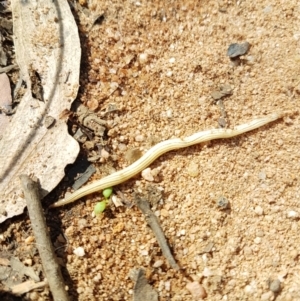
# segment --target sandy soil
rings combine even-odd
[[[133,203],[133,191],[146,192],[149,186],[161,192],[161,198],[154,208],[182,272],[172,270],[164,259],[153,234],[147,226],[141,212],[135,207],[113,207],[100,219],[92,215],[95,200],[101,199],[100,193],[49,213],[60,216],[62,230],[67,238],[68,248],[58,250],[69,275],[69,289],[75,300],[132,300],[134,282],[128,276],[132,268],[145,267],[149,282],[159,293],[159,300],[193,300],[192,294],[185,288],[189,281],[198,281],[206,291],[208,300],[300,300],[299,229],[300,225],[299,154],[300,123],[298,113],[292,113],[287,117],[247,134],[228,140],[219,140],[166,154],[150,166],[157,176],[152,184],[139,176],[117,187],[127,201]],[[83,45],[83,60],[80,99],[86,106],[97,111],[108,124],[108,139],[105,143],[110,156],[104,163],[96,163],[97,173],[90,181],[103,177],[113,169],[118,170],[127,166],[126,155],[131,150],[137,148],[143,152],[157,142],[176,137],[185,137],[199,131],[219,127],[220,109],[213,101],[211,93],[223,85],[231,85],[232,95],[224,99],[228,128],[244,123],[273,112],[285,111],[296,112],[300,95],[300,4],[296,1],[199,1],[100,1],[85,4],[89,15],[75,8]],[[246,42],[251,43],[251,48],[238,63],[231,62],[226,53],[230,44]],[[14,233],[18,246],[14,255],[22,254],[30,230]],[[83,258],[73,255],[73,248],[84,247],[86,254]],[[101,24],[96,24],[88,31],[92,18],[103,13]],[[231,207],[224,210],[219,205],[220,196],[227,199]],[[106,114],[102,113],[113,104],[119,110]],[[44,292],[35,300],[46,300],[48,294]],[[19,229],[27,227],[25,222],[20,222]],[[280,282],[281,292],[273,287]]]

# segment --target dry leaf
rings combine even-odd
[[[66,123],[58,118],[62,111],[69,110],[72,102],[77,94],[79,83],[79,76],[81,52],[77,26],[67,1],[63,0],[55,1],[23,1],[13,0],[12,5],[14,28],[14,39],[17,62],[20,68],[20,74],[26,83],[27,89],[19,104],[10,124],[1,134],[0,147],[0,198],[1,202],[0,223],[11,217],[22,213],[26,204],[22,191],[19,179],[19,174],[31,174],[39,178],[43,190],[42,196],[48,194],[60,181],[64,175],[64,169],[67,164],[73,163],[79,153],[79,145],[68,133]],[[43,125],[47,116],[52,116],[56,122],[49,129]]]
[[[10,84],[8,76],[4,73],[2,73],[1,75],[0,73],[0,114],[1,112],[2,108],[9,110],[11,109],[12,101]],[[10,116],[7,116],[3,111],[0,115],[0,129],[1,131],[8,126],[9,122]]]

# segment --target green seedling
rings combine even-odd
[[[94,209],[94,213],[97,215],[100,215],[106,208],[106,200],[99,202],[95,205]]]
[[[111,195],[113,191],[113,188],[111,187],[104,189],[102,193],[106,200],[107,199],[111,196]]]

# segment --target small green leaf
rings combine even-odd
[[[97,215],[102,214],[106,207],[106,202],[105,200],[100,202],[99,202],[95,205],[94,209],[94,213]]]
[[[103,193],[103,196],[107,199],[110,197],[113,191],[113,188],[111,187],[104,189],[102,193]]]

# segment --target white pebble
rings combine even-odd
[[[288,218],[295,219],[297,219],[299,216],[298,212],[292,210],[287,213]]]
[[[171,63],[174,63],[175,62],[175,58],[173,57],[169,59],[170,64]]]
[[[165,281],[165,289],[166,291],[170,291],[171,284],[170,281]]]
[[[254,211],[256,211],[254,212],[258,215],[263,215],[264,212],[262,207],[260,206],[256,206]]]
[[[172,71],[168,71],[166,74],[167,77],[171,77],[173,74],[173,72]]]
[[[261,238],[260,237],[256,237],[254,240],[254,241],[256,244],[260,244],[261,242]]]
[[[105,159],[108,159],[109,157],[109,153],[103,148],[101,151],[101,157]]]
[[[262,294],[260,299],[263,301],[269,301],[274,300],[274,293],[271,291],[265,293],[263,294]]]
[[[176,235],[177,237],[184,236],[186,232],[185,230],[181,230],[179,231],[178,231]]]
[[[256,292],[256,288],[251,285],[246,285],[245,289],[244,289],[246,294],[252,295],[253,294]]]
[[[202,273],[202,274],[204,277],[208,277],[212,275],[212,271],[207,267],[205,267]]]
[[[172,118],[173,114],[173,110],[172,109],[168,109],[166,112],[166,116],[169,118]]]
[[[151,168],[146,168],[146,169],[142,171],[141,176],[147,181],[153,182],[154,180],[154,178],[151,172]]]
[[[259,179],[264,180],[266,179],[266,173],[263,171],[261,171],[258,176],[259,176]]]
[[[197,164],[193,162],[191,162],[188,167],[188,171],[187,169],[188,174],[192,177],[197,177],[199,174],[199,168],[198,164]]]
[[[117,89],[119,85],[117,82],[111,82],[110,85],[111,90],[113,91]]]
[[[75,249],[74,248],[73,252],[76,256],[81,257],[85,255],[85,252],[83,247],[79,247]]]
[[[29,259],[25,259],[23,262],[24,264],[28,266],[32,266],[32,259],[28,258]]]
[[[139,55],[139,62],[142,64],[146,63],[148,60],[148,55],[145,53],[143,53]]]
[[[153,265],[154,268],[157,268],[163,265],[163,260],[157,260]]]
[[[139,253],[143,256],[147,256],[149,254],[147,250],[143,250]]]
[[[102,277],[101,273],[99,273],[93,278],[93,282],[95,283],[99,283],[102,278]]]
[[[196,281],[192,282],[191,282],[186,285],[187,290],[189,290],[195,300],[199,300],[204,299],[207,295],[207,294],[203,286]]]
[[[137,142],[141,142],[144,141],[144,136],[142,135],[138,135],[135,137],[135,141]]]

